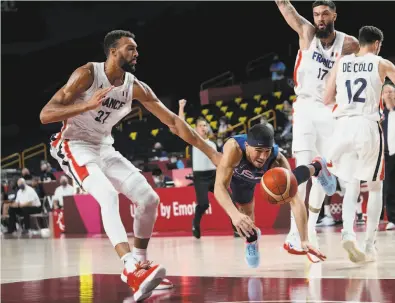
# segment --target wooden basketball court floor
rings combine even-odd
[[[167,269],[168,277],[176,286],[170,291],[154,291],[152,297],[143,302],[239,302],[298,302],[322,303],[327,302],[395,302],[395,231],[380,231],[377,236],[378,262],[356,266],[349,261],[341,246],[339,228],[326,228],[319,235],[322,250],[327,254],[328,260],[323,263],[311,264],[305,256],[292,256],[282,249],[285,234],[264,235],[260,240],[261,260],[260,268],[255,269],[248,268],[244,260],[244,244],[242,239],[231,236],[203,236],[199,241],[191,237],[155,237],[150,241],[149,258],[164,265]],[[1,302],[10,303],[41,302],[72,303],[133,302],[130,289],[120,279],[122,265],[112,248],[108,239],[102,236],[95,237],[50,239],[2,236],[1,245]],[[363,234],[358,232],[359,241],[363,241]]]

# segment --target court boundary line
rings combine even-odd
[[[259,301],[215,301],[211,303],[306,303],[306,300],[263,300]],[[342,303],[346,301],[342,300],[344,301],[325,300],[308,300],[309,303]],[[364,302],[366,301],[350,301],[350,303],[379,303],[381,302],[374,301]]]

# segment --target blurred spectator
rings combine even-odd
[[[273,130],[274,133],[274,128],[272,124],[268,122],[267,117],[265,116],[261,116],[260,120],[260,124],[266,125]]]
[[[30,215],[42,212],[41,211],[41,205],[40,200],[36,192],[33,188],[26,184],[26,181],[22,178],[20,178],[17,183],[19,188],[15,201],[10,204],[9,213],[9,222],[8,233],[10,234],[16,231],[16,216],[18,215],[23,216],[24,228],[22,233],[27,233],[30,228]]]
[[[279,91],[281,90],[281,86],[280,84],[282,79],[284,79],[284,75],[286,68],[285,64],[279,60],[279,56],[278,55],[274,55],[272,63],[270,67],[270,72],[272,72],[272,77],[273,87],[274,91]]]
[[[43,199],[44,197],[44,191],[42,187],[42,185],[40,181],[40,178],[34,177],[32,180],[31,186],[36,192],[40,199]]]
[[[156,159],[158,159],[162,161],[168,160],[167,154],[166,150],[165,152],[163,146],[160,142],[156,142],[152,150],[152,157]]]
[[[292,108],[291,104],[288,101],[284,101],[283,103],[284,107],[283,108],[283,112],[287,120],[286,121],[284,129],[281,135],[281,138],[288,138],[288,136],[291,140],[292,121],[293,118],[292,113]]]
[[[225,139],[229,137],[229,133],[228,129],[232,126],[229,124],[228,125],[228,121],[227,117],[223,116],[219,119],[219,125],[217,135],[217,145],[220,149],[223,146],[224,142]]]
[[[56,177],[54,175],[51,171],[50,166],[47,165],[50,163],[45,162],[41,164],[41,173],[40,178],[41,182],[45,182],[56,181]]]
[[[60,186],[56,188],[53,199],[53,208],[56,209],[63,208],[63,197],[66,196],[70,196],[75,194],[75,190],[74,187],[69,184],[68,179],[64,174],[60,178]]]
[[[160,168],[155,168],[152,172],[153,179],[155,183],[156,187],[160,188],[169,187],[174,187],[174,183],[172,179],[168,176],[165,176]]]
[[[23,168],[21,173],[22,177],[23,178],[25,179],[27,183],[31,183],[31,181],[33,178],[28,168]]]
[[[173,155],[170,158],[170,163],[167,164],[167,166],[169,170],[174,169],[181,169],[185,168],[185,166],[182,160],[178,159],[177,156]]]
[[[3,231],[3,228],[8,226],[8,210],[10,201],[8,200],[8,196],[6,192],[5,187],[4,185],[1,185],[1,231]]]
[[[386,227],[387,230],[395,229],[395,154],[395,85],[389,83],[383,86],[382,99],[385,105],[384,112],[384,117],[382,125],[383,127],[384,139],[385,175],[383,191],[383,205],[385,205],[388,219],[388,223]]]

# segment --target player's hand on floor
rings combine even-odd
[[[104,100],[106,99],[107,95],[114,87],[115,86],[109,86],[111,87],[100,89],[98,89],[87,103],[87,107],[89,110],[93,110],[99,107]]]
[[[249,236],[254,234],[253,230],[255,229],[255,225],[254,223],[249,216],[246,215],[239,212],[238,212],[233,216],[231,217],[232,223],[235,227],[240,236]]]
[[[302,247],[303,250],[307,253],[313,254],[314,255],[320,259],[321,261],[325,261],[327,257],[326,256],[325,254],[324,254],[319,250],[309,243],[309,242],[306,241],[301,243]]]

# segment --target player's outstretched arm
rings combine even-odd
[[[242,152],[234,139],[229,139],[225,144],[223,150],[223,156],[217,168],[214,192],[217,201],[229,216],[231,219],[233,224],[240,235],[252,235],[253,233],[254,224],[250,217],[243,214],[237,209],[232,200],[228,191],[233,174],[233,170],[241,160],[242,156]]]
[[[67,119],[78,115],[84,112],[97,108],[105,98],[107,94],[113,87],[98,90],[88,102],[73,104],[76,99],[92,85],[94,79],[93,76],[93,65],[87,63],[87,65],[80,67],[74,71],[65,86],[58,90],[46,105],[45,105],[40,114],[40,121],[44,124],[63,121]]]
[[[178,116],[183,120],[185,120],[185,114],[184,109],[187,101],[185,99],[181,99],[180,101],[179,99],[179,111]]]
[[[295,8],[290,2],[289,0],[275,0],[276,3],[281,13],[288,24],[292,29],[298,33],[300,40],[300,47],[303,49],[307,48],[314,36],[314,26],[307,20],[298,13]]]
[[[148,85],[136,79],[133,88],[133,97],[142,103],[144,107],[170,128],[171,131],[185,141],[199,149],[217,166],[219,164],[222,154],[213,148],[201,138],[199,134],[194,130],[182,119],[168,109],[157,97]]]
[[[336,101],[336,79],[339,66],[340,58],[339,56],[329,76],[327,81],[326,88],[324,96],[324,104],[326,105],[330,105],[335,103]]]

